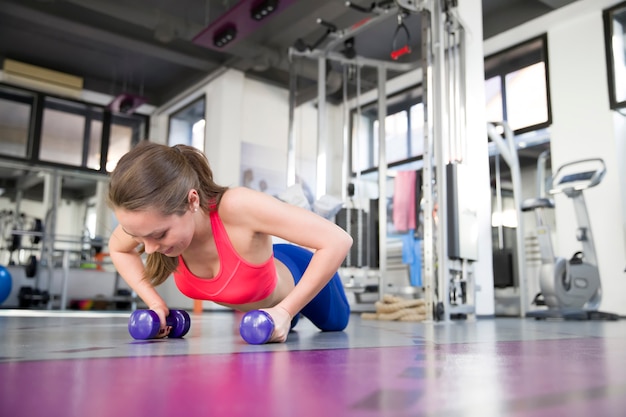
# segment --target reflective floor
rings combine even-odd
[[[418,416],[626,416],[626,320],[611,322],[569,322],[511,318],[483,319],[446,323],[412,323],[364,321],[355,313],[346,332],[322,334],[304,318],[285,344],[249,345],[240,339],[237,326],[242,315],[223,311],[192,315],[192,329],[185,339],[133,340],[127,330],[128,313],[70,313],[0,310],[0,417],[148,416],[152,417],[239,416],[253,417]]]

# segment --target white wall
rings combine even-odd
[[[565,162],[592,157],[603,158],[607,166],[607,174],[602,183],[585,194],[595,240],[603,289],[603,301],[600,309],[626,315],[626,283],[623,270],[626,265],[625,222],[624,149],[623,140],[626,135],[624,117],[609,110],[606,63],[603,32],[602,10],[620,2],[615,0],[579,0],[579,1],[485,41],[485,53],[490,54],[544,33],[548,33],[548,47],[549,69],[553,123],[550,129],[552,161],[553,170]],[[560,194],[555,200],[556,208],[556,245],[561,256],[568,257],[581,248],[575,238],[575,218],[571,201]]]
[[[312,190],[316,190],[316,175],[317,133],[318,129],[317,122],[317,110],[313,103],[309,102],[298,107],[294,115],[294,133],[296,166],[295,167],[296,176],[304,180],[310,186]]]
[[[467,164],[472,175],[472,193],[476,204],[479,228],[478,245],[478,261],[473,264],[478,288],[476,296],[476,314],[481,315],[494,315],[494,298],[492,256],[491,221],[491,196],[488,149],[486,123],[486,101],[484,87],[484,68],[482,34],[482,4],[480,0],[467,0],[459,3],[459,12],[465,25],[467,42],[466,63],[467,102],[466,106],[467,132]]]
[[[626,117],[622,114],[614,111],[613,116],[613,122],[615,133],[614,137],[616,145],[616,155],[618,155],[618,170],[617,174],[620,181],[620,190],[622,229],[622,234],[624,241],[625,246],[626,244],[626,165],[624,158],[626,155],[626,141],[623,139],[626,138]]]

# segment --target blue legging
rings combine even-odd
[[[306,317],[322,331],[341,331],[347,326],[350,314],[350,308],[343,288],[343,284],[337,272],[328,283],[301,311],[302,315]],[[274,256],[288,268],[293,276],[296,284],[298,283],[311,260],[313,253],[301,247],[291,244],[274,244]],[[296,319],[292,323],[292,327],[295,325]]]

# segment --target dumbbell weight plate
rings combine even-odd
[[[152,338],[158,334],[160,327],[160,321],[157,313],[152,310],[134,310],[131,314],[128,325],[129,332],[134,339],[140,340],[144,340]]]
[[[167,325],[172,327],[168,336],[168,337],[173,338],[181,338],[185,336],[189,330],[191,321],[189,315],[186,311],[182,310],[170,310],[170,314],[167,318]]]
[[[240,334],[245,341],[250,344],[264,344],[269,341],[274,330],[274,323],[272,317],[267,312],[259,310],[253,310],[246,313],[243,317],[240,324]]]

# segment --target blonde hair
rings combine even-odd
[[[191,189],[197,190],[200,200],[200,209],[207,211],[216,210],[223,194],[228,188],[216,184],[206,156],[199,150],[193,147],[179,144],[172,147],[147,141],[142,141],[122,157],[110,177],[108,197],[109,207],[133,211],[155,209],[165,216],[176,215],[182,216],[189,208],[188,194]],[[147,256],[144,278],[155,286],[164,282],[178,267],[178,258],[168,257],[160,253],[152,253]]]

